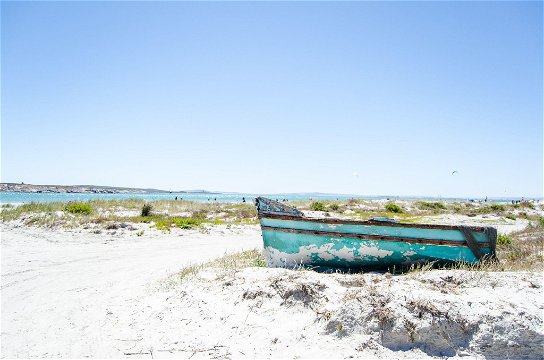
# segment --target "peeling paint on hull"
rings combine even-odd
[[[263,231],[264,251],[265,258],[269,266],[276,267],[293,267],[299,265],[332,266],[337,267],[377,267],[399,265],[415,262],[439,260],[452,261],[463,261],[471,263],[478,261],[468,247],[451,246],[410,244],[403,242],[364,240],[352,238],[339,238],[315,235],[300,234],[272,231]]]
[[[402,266],[406,264],[433,261],[478,263],[480,259],[493,258],[495,254],[496,229],[488,227],[473,227],[442,225],[392,223],[388,221],[353,221],[328,218],[324,219],[307,218],[297,210],[265,198],[257,198],[257,204],[264,245],[264,255],[270,267],[291,267],[299,265],[310,265],[330,267],[344,267],[348,268]]]

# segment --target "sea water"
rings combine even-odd
[[[285,199],[290,201],[303,200],[344,200],[354,198],[360,199],[375,200],[383,199],[390,200],[427,200],[440,201],[444,200],[455,201],[468,201],[468,198],[451,198],[395,196],[391,196],[385,195],[381,196],[322,194],[304,194],[300,193],[282,194],[261,194],[239,193],[147,193],[140,194],[128,193],[101,194],[99,193],[46,193],[24,192],[0,192],[0,203],[11,203],[52,202],[86,201],[98,199],[109,200],[132,199],[142,199],[147,201],[166,200],[185,200],[199,202],[217,202],[236,203],[245,201],[251,203],[256,197],[261,196],[280,201]],[[508,199],[490,198],[489,201],[509,202],[515,199]],[[480,202],[483,199],[473,199]]]
[[[251,203],[257,196],[264,196],[276,200],[282,200],[286,199],[290,201],[297,200],[321,199],[322,200],[343,200],[353,198],[353,195],[293,194],[244,194],[238,193],[234,194],[226,193],[147,193],[140,194],[128,193],[115,193],[111,194],[95,193],[46,193],[24,192],[0,192],[0,203],[20,203],[43,202],[58,202],[85,201],[99,199],[104,200],[137,199],[142,199],[147,201],[166,200],[183,200],[199,202],[220,202],[233,203],[246,201]]]

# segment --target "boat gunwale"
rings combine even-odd
[[[359,234],[335,232],[328,231],[295,229],[289,228],[274,227],[262,225],[262,231],[275,231],[293,233],[297,233],[309,235],[325,236],[345,238],[353,238],[363,240],[388,241],[395,242],[402,242],[433,245],[444,246],[459,246],[468,247],[468,243],[466,241],[452,240],[427,239],[423,238],[398,237],[394,236],[370,234]],[[478,244],[483,248],[488,248],[492,251],[490,242],[479,242]]]
[[[302,222],[315,222],[327,224],[365,225],[370,226],[402,227],[449,230],[460,230],[462,226],[453,225],[431,224],[404,223],[373,220],[357,220],[333,218],[311,218],[303,216],[293,216],[281,214],[261,213],[258,216],[259,219],[267,218],[272,219],[288,220]],[[493,227],[471,226],[467,226],[463,225],[462,227],[467,228],[475,232],[484,232],[489,229],[494,229]]]

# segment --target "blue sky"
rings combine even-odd
[[[543,2],[301,2],[297,3],[205,2],[2,2],[1,7],[1,181],[54,184],[81,184],[252,192],[312,192],[476,197],[495,196],[543,196]]]

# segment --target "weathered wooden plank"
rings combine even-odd
[[[387,222],[372,220],[365,220],[363,221],[346,219],[328,218],[313,218],[274,214],[259,214],[259,218],[266,218],[310,222],[316,222],[326,224],[335,224],[358,225],[372,225],[394,227],[417,228],[431,229],[454,230],[459,230],[459,226],[453,225],[431,224],[421,224],[405,223]],[[486,232],[487,227],[466,226],[466,228],[474,232]]]
[[[343,238],[354,238],[366,240],[373,240],[392,241],[413,243],[434,245],[457,246],[468,246],[467,241],[440,240],[436,239],[412,238],[367,234],[357,234],[333,232],[327,231],[305,230],[264,226],[262,226],[262,230],[263,230],[305,234]],[[478,244],[483,248],[491,247],[489,242],[482,242]]]

